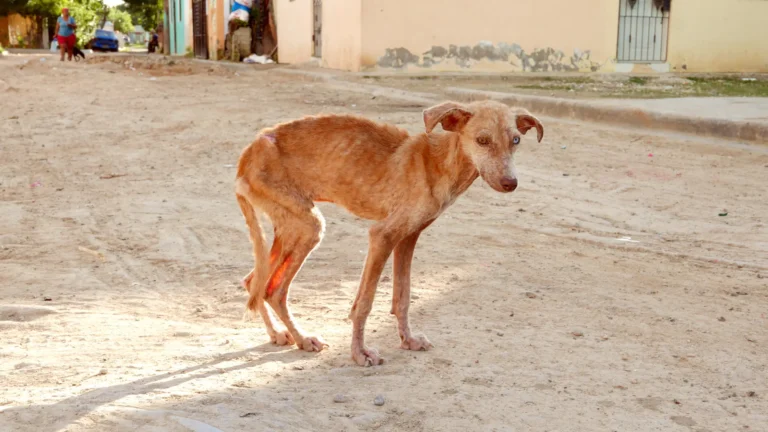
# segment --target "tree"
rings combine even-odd
[[[99,23],[99,18],[102,17],[105,6],[102,0],[0,0],[0,15],[6,15],[15,13],[26,16],[33,16],[37,18],[38,25],[42,28],[43,19],[55,20],[60,14],[62,8],[67,7],[78,26],[76,33],[78,41],[81,43],[91,38]]]
[[[132,22],[132,18],[130,14],[126,11],[118,9],[113,7],[109,11],[108,20],[112,22],[115,30],[126,34],[134,32],[134,26]]]
[[[104,15],[105,6],[102,0],[64,0],[65,5],[69,8],[70,14],[75,20],[78,26],[76,33],[78,41],[81,44],[92,38],[96,29],[100,27],[100,22]]]
[[[163,10],[163,4],[162,0],[124,0],[124,4],[118,7],[119,9],[127,11],[132,17],[135,24],[139,24],[147,31],[156,29],[159,23],[162,22]]]
[[[0,16],[15,14],[19,14],[27,17],[32,18],[33,26],[29,33],[32,39],[21,41],[24,46],[43,46],[44,41],[42,40],[44,35],[43,30],[47,19],[50,24],[59,13],[66,0],[2,0],[0,3]]]
[[[3,0],[0,4],[0,16],[12,14],[18,14],[28,16],[55,17],[59,15],[61,9],[67,2],[67,0]]]

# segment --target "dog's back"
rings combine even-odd
[[[377,220],[387,216],[392,203],[381,201],[381,196],[389,196],[388,190],[405,181],[412,174],[419,175],[420,171],[405,173],[408,159],[415,143],[405,130],[392,125],[381,124],[361,117],[346,115],[325,116],[309,117],[275,126],[262,131],[262,136],[272,136],[272,141],[257,141],[252,146],[249,157],[255,159],[251,169],[256,167],[267,176],[285,178],[298,187],[312,200],[333,202],[346,208],[360,217]]]

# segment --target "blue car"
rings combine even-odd
[[[117,52],[119,49],[119,42],[117,37],[114,32],[106,30],[97,29],[95,32],[94,38],[88,42],[88,46],[92,49],[96,51],[108,51]]]

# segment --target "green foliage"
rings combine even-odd
[[[249,23],[243,20],[236,18],[229,22],[230,27],[230,31],[234,31],[240,28],[249,26]]]
[[[131,15],[133,23],[141,25],[145,30],[150,31],[157,29],[158,24],[162,22],[162,18],[163,4],[162,0],[124,0],[124,4],[117,8],[127,12]]]
[[[61,9],[65,7],[69,8],[70,14],[75,20],[78,27],[76,31],[76,36],[80,44],[90,39],[103,18],[106,9],[102,0],[2,0],[0,3],[0,15],[16,13],[27,16],[36,16],[44,18],[55,19],[61,14]]]
[[[101,0],[64,0],[63,3],[69,8],[70,14],[75,20],[77,26],[76,35],[78,44],[82,46],[86,42],[92,38],[96,29],[101,27],[101,24],[104,17],[105,6]]]
[[[108,16],[108,20],[112,22],[115,30],[127,34],[133,32],[134,26],[131,15],[126,11],[120,10],[116,8],[110,8]]]
[[[17,13],[26,16],[36,16],[51,17],[59,15],[61,9],[67,2],[67,0],[4,0],[0,2],[0,16]]]

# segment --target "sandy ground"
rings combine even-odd
[[[0,431],[470,431],[768,431],[768,148],[545,119],[546,133],[541,145],[528,137],[518,155],[522,186],[514,194],[497,194],[479,180],[420,240],[414,264],[413,328],[428,335],[436,347],[430,352],[400,351],[394,318],[389,315],[391,279],[383,280],[367,329],[369,345],[378,347],[388,362],[372,369],[355,366],[349,356],[351,325],[347,318],[365,255],[368,223],[327,204],[320,206],[328,221],[326,240],[312,256],[293,285],[291,304],[303,327],[324,337],[331,348],[315,355],[269,344],[260,321],[243,320],[245,296],[238,282],[251,268],[250,245],[233,193],[234,162],[261,126],[317,112],[354,112],[421,132],[419,104],[341,90],[339,86],[277,71],[235,71],[206,65],[146,68],[115,64],[65,64],[5,57],[0,66]],[[386,400],[382,407],[373,404],[379,394]]]

